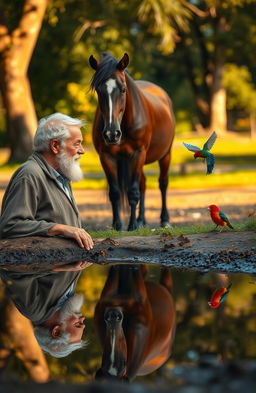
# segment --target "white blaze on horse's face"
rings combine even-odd
[[[102,111],[105,124],[103,131],[103,137],[107,145],[119,144],[121,140],[122,133],[120,127],[119,119],[116,119],[116,114],[118,110],[117,99],[115,102],[116,93],[120,92],[117,81],[113,78],[109,78],[105,83],[104,86],[102,101]],[[106,100],[108,103],[108,112],[106,112]],[[103,113],[105,109],[105,114]]]
[[[112,99],[111,95],[113,91],[117,86],[116,80],[111,78],[110,79],[106,81],[107,90],[109,102],[109,122],[111,125],[112,120],[113,106]]]
[[[115,376],[117,376],[117,370],[114,366],[115,360],[115,345],[116,339],[114,330],[111,335],[111,350],[110,359],[111,363],[109,368],[108,371],[109,374]]]

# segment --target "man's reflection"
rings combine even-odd
[[[80,311],[84,300],[82,294],[74,294],[77,281],[80,275],[80,271],[28,273],[24,273],[1,271],[0,275],[5,285],[7,294],[21,313],[33,323],[35,335],[40,346],[43,350],[55,357],[62,357],[66,356],[75,350],[84,347],[85,341],[81,340],[84,328],[84,317]]]
[[[97,333],[103,349],[102,364],[96,375],[96,379],[102,379],[106,378],[132,381],[138,375],[146,375],[157,369],[167,361],[170,355],[175,332],[176,314],[172,294],[172,279],[170,271],[165,267],[161,272],[160,283],[145,281],[146,267],[142,265],[138,266],[130,265],[116,265],[111,267],[99,301],[96,306],[94,318]]]

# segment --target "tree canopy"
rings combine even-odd
[[[173,101],[177,122],[177,131],[185,129],[216,128],[224,131],[227,127],[226,111],[243,111],[248,117],[254,109],[253,101],[256,79],[256,62],[254,54],[256,39],[254,22],[256,14],[255,0],[202,0],[195,1],[175,0],[134,0],[127,2],[119,0],[101,0],[94,2],[87,0],[56,0],[49,2],[45,0],[47,6],[28,70],[28,80],[30,84],[37,118],[58,111],[81,117],[91,124],[96,104],[95,96],[88,90],[92,73],[87,60],[91,54],[98,58],[103,51],[111,52],[115,57],[121,57],[125,51],[129,53],[131,60],[129,71],[134,79],[148,79],[159,84],[166,89]],[[0,49],[4,41],[3,26],[7,26],[10,35],[16,31],[22,20],[26,4],[33,4],[32,0],[14,1],[0,0],[0,7],[6,22],[1,22]],[[0,118],[1,135],[8,130],[8,105],[14,105],[5,102],[3,85]],[[0,50],[1,64],[5,57],[4,52]],[[9,134],[9,144],[13,143]],[[237,126],[233,122],[232,129]]]

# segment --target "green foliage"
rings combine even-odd
[[[188,30],[188,20],[191,16],[189,10],[185,8],[183,3],[179,0],[142,0],[138,10],[138,16],[141,21],[147,24],[149,29],[152,33],[160,36],[161,40],[158,46],[159,49],[162,53],[167,54],[173,52],[178,38],[178,28],[185,31]]]
[[[240,108],[244,110],[249,113],[256,110],[256,90],[253,83],[251,74],[247,67],[245,66],[238,67],[237,65],[233,64],[226,64],[224,76],[223,81],[224,86],[228,92],[228,97],[227,106],[229,109]]]

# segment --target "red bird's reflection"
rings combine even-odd
[[[225,287],[216,289],[212,295],[210,300],[208,303],[208,305],[212,308],[218,308],[221,303],[225,300],[228,295],[229,292],[232,285],[231,283],[227,288]]]

